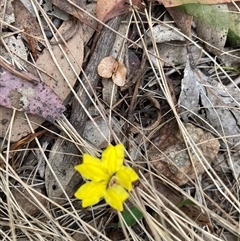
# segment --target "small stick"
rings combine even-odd
[[[25,80],[30,82],[31,83],[35,86],[39,84],[37,83],[40,82],[36,79],[34,79],[29,76],[28,76],[22,72],[19,71],[15,69],[15,67],[9,64],[2,60],[4,59],[0,58],[0,66],[1,66],[6,69],[13,74]]]

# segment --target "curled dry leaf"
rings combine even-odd
[[[46,119],[51,122],[53,122],[61,117],[65,108],[62,102],[49,86],[44,83],[39,83],[35,85],[14,75],[3,68],[1,68],[0,77],[0,105],[4,106],[8,108],[15,108],[19,110],[23,110],[29,113],[35,114],[40,116]],[[37,77],[32,76],[33,80]],[[32,74],[26,73],[30,76]]]
[[[117,61],[111,56],[109,56],[101,60],[98,66],[98,73],[101,77],[106,78],[111,78],[111,76],[113,81],[116,85],[121,86],[125,86],[123,85],[127,82],[126,81],[127,70],[124,64]]]

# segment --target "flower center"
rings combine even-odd
[[[112,176],[112,177],[109,182],[108,185],[109,187],[113,187],[114,185],[118,185],[118,181],[116,177],[117,176]]]

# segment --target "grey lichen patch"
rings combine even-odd
[[[21,104],[24,109],[28,109],[29,104],[30,104],[29,100],[29,96],[31,98],[33,98],[35,94],[35,92],[33,88],[27,88],[23,89],[24,88],[20,89],[19,90],[20,94],[21,92],[22,97],[20,99]]]
[[[16,109],[20,110],[22,109],[21,102],[21,98],[23,97],[21,93],[20,93],[16,90],[12,90],[10,91],[8,96],[11,102],[12,107],[16,108]]]

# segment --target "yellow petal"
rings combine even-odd
[[[104,195],[106,190],[107,182],[100,182],[96,183],[92,182],[88,182],[83,185],[75,192],[74,196],[78,199],[82,200],[82,205],[84,208],[90,206],[91,206],[99,202],[99,201]]]
[[[124,152],[124,147],[122,143],[119,144],[115,146],[109,145],[106,149],[102,154],[102,162],[104,167],[108,170],[110,175],[112,176],[123,164]]]
[[[124,188],[119,185],[114,185],[114,186],[107,188],[106,192],[104,197],[106,202],[107,203],[113,208],[120,211],[123,211],[123,203],[129,196],[129,195]]]
[[[133,190],[132,189],[132,182],[136,181],[139,178],[136,172],[131,168],[126,166],[122,166],[117,172],[115,175],[119,184],[123,187],[129,191]]]
[[[83,157],[83,164],[82,164],[75,166],[75,170],[76,170],[86,179],[91,180],[95,182],[98,182],[104,180],[109,180],[110,176],[108,173],[108,171],[103,166],[101,160],[88,154],[84,154]]]

